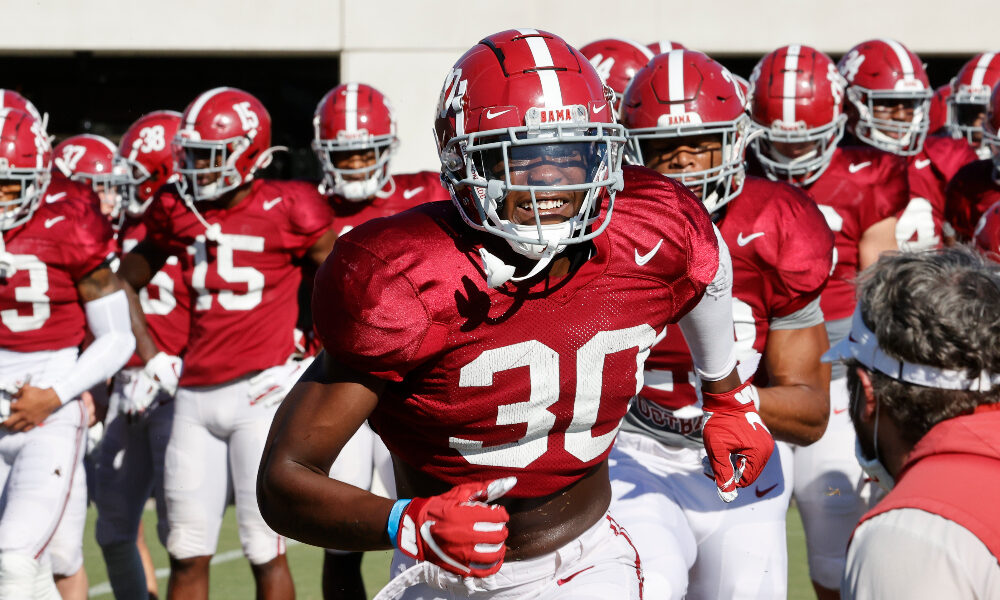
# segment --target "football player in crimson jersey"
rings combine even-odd
[[[975,233],[974,229],[980,217],[991,206],[1000,199],[1000,129],[1000,82],[994,88],[991,95],[986,119],[983,124],[983,146],[991,151],[992,157],[970,163],[961,168],[950,181],[946,189],[946,220],[953,226],[955,238],[960,241],[967,241],[972,239]]]
[[[872,147],[844,147],[839,144],[846,119],[843,109],[845,81],[827,55],[807,46],[790,45],[769,53],[757,63],[751,77],[751,117],[764,134],[752,142],[757,169],[771,179],[788,181],[805,189],[817,204],[834,233],[837,258],[831,278],[821,295],[821,304],[831,345],[847,335],[855,303],[853,282],[858,272],[874,262],[882,252],[896,249],[896,216],[909,202],[906,160]],[[831,410],[826,432],[817,443],[794,449],[794,493],[805,527],[811,579],[820,598],[836,597],[843,568],[849,532],[865,510],[871,490],[852,452],[856,435],[847,414],[848,398],[844,368],[833,368],[830,398]]]
[[[391,159],[399,143],[392,108],[386,97],[372,86],[361,83],[344,83],[329,91],[319,102],[313,115],[314,139],[312,145],[323,169],[324,177],[318,188],[329,200],[335,216],[332,228],[339,236],[373,218],[389,216],[427,202],[449,199],[449,194],[440,183],[440,173],[422,172],[407,174],[390,174]],[[378,472],[391,493],[392,489],[391,463],[385,446],[367,425],[363,425],[332,467],[329,476],[369,490],[374,482],[372,472]],[[324,560],[323,589],[325,598],[366,597],[360,567],[362,553],[327,550]],[[312,297],[312,278],[308,282],[308,297]]]
[[[951,92],[946,99],[947,113],[947,127],[953,138],[966,140],[975,151],[980,159],[988,159],[991,155],[990,149],[983,141],[982,133],[992,89],[1000,82],[1000,52],[985,52],[975,56],[966,63],[951,82]]]
[[[850,50],[838,63],[839,71],[847,81],[846,99],[847,128],[857,141],[906,158],[911,199],[898,218],[896,229],[897,244],[903,250],[921,250],[940,246],[947,227],[944,221],[946,184],[962,165],[976,160],[976,155],[966,141],[927,135],[930,125],[929,113],[932,90],[920,58],[900,43],[890,39],[876,39],[860,43]]]
[[[522,28],[488,36],[459,59],[444,83],[435,125],[443,171],[454,198],[363,224],[342,237],[317,276],[313,315],[325,348],[286,400],[275,419],[259,477],[259,498],[264,515],[278,529],[314,545],[360,550],[397,547],[389,590],[406,598],[502,596],[639,598],[642,566],[625,532],[607,512],[611,494],[606,456],[637,387],[646,355],[669,323],[681,321],[690,341],[711,417],[704,436],[720,497],[730,501],[756,478],[774,445],[737,373],[732,331],[730,260],[702,205],[682,186],[641,167],[620,167],[623,131],[612,116],[612,94],[583,55],[554,34]],[[393,502],[324,476],[344,444],[368,418],[393,455],[399,501]]]
[[[588,59],[610,88],[614,91],[615,97],[614,111],[618,115],[625,90],[635,73],[644,66],[656,53],[639,43],[630,40],[617,38],[607,38],[592,42],[581,47],[580,52]]]
[[[145,502],[151,495],[155,498],[160,543],[167,545],[167,524],[163,485],[164,457],[173,419],[173,400],[182,366],[181,356],[187,343],[190,318],[190,298],[177,255],[171,255],[147,286],[138,291],[133,310],[144,315],[149,336],[144,341],[154,343],[137,351],[114,379],[103,440],[97,450],[94,498],[97,509],[96,537],[105,559],[109,581],[117,598],[142,598],[147,591],[156,592],[155,576],[150,590],[137,545],[137,532]],[[171,142],[180,126],[181,114],[173,111],[156,111],[143,116],[128,128],[115,152],[115,160],[123,165],[126,173],[116,189],[122,199],[123,222],[118,238],[120,254],[127,253],[146,237],[147,229],[141,218],[156,190],[174,177]]]
[[[630,158],[686,185],[707,206],[731,252],[733,264],[733,300],[738,354],[752,376],[757,352],[763,355],[763,368],[756,381],[760,415],[777,440],[809,445],[823,435],[828,415],[829,370],[819,360],[828,345],[818,298],[833,266],[833,235],[818,208],[805,193],[790,184],[744,175],[744,154],[752,130],[741,88],[726,68],[699,51],[676,50],[657,56],[637,73],[622,102],[622,124],[628,128]],[[666,338],[654,347],[646,364],[643,390],[633,403],[612,452],[613,513],[630,532],[643,560],[646,595],[656,598],[732,598],[751,591],[757,597],[784,598],[787,584],[785,518],[791,493],[791,449],[782,442],[757,481],[755,494],[743,494],[734,504],[723,507],[712,502],[712,482],[702,475],[701,427],[703,418],[690,352],[676,326],[669,327]]]
[[[136,342],[130,330],[127,298],[108,263],[115,253],[111,229],[98,210],[91,189],[70,180],[50,182],[52,152],[41,122],[20,110],[0,109],[0,296],[0,413],[4,420],[0,429],[0,482],[5,500],[0,511],[0,598],[59,598],[48,565],[49,545],[63,515],[82,460],[88,415],[77,396],[107,378],[125,363]],[[94,339],[82,353],[77,350],[88,328]]]
[[[294,590],[284,555],[284,539],[269,529],[260,516],[254,489],[255,473],[273,412],[302,365],[290,359],[294,349],[293,330],[297,315],[296,294],[301,278],[298,260],[322,261],[334,243],[331,209],[313,185],[303,182],[276,182],[257,179],[254,174],[270,161],[271,120],[264,106],[251,94],[232,88],[216,88],[199,95],[186,109],[173,142],[178,182],[159,189],[144,216],[147,237],[123,258],[120,273],[134,289],[145,288],[171,255],[179,257],[183,278],[191,294],[190,330],[174,405],[174,421],[165,455],[164,488],[168,520],[167,548],[171,561],[168,598],[208,598],[209,559],[214,552],[231,478],[242,545],[257,583],[258,595],[267,598],[290,597]],[[140,340],[139,348],[156,346],[149,340]]]

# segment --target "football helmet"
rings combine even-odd
[[[847,82],[846,97],[848,101],[848,129],[860,140],[876,148],[902,156],[911,156],[921,152],[929,127],[928,114],[932,90],[920,58],[899,42],[889,39],[873,39],[858,44],[842,57],[838,64],[839,71]],[[876,117],[877,106],[887,104],[893,106],[900,104],[913,110],[911,122]]]
[[[122,198],[120,193],[122,184],[127,180],[127,167],[122,159],[116,157],[117,148],[109,139],[93,134],[80,134],[68,138],[56,146],[53,153],[53,168],[55,172],[69,179],[90,185],[101,200],[102,213],[110,217],[113,223],[120,224]]]
[[[23,111],[4,107],[0,112],[0,184],[17,184],[21,187],[16,198],[10,199],[5,195],[0,197],[0,230],[10,230],[27,222],[35,211],[49,183],[52,163],[52,151],[48,137],[39,121]]]
[[[631,161],[644,166],[648,160],[643,151],[650,140],[710,135],[717,135],[722,143],[720,164],[709,169],[667,175],[681,182],[698,194],[710,212],[716,211],[741,192],[745,175],[744,160],[748,141],[752,137],[750,119],[744,110],[745,102],[742,89],[726,68],[703,53],[687,50],[675,50],[656,56],[637,73],[624,98],[621,120],[628,132],[628,154]]]
[[[975,56],[963,66],[951,83],[951,94],[947,99],[947,126],[953,137],[957,139],[964,137],[982,159],[990,157],[990,149],[982,144],[982,130],[980,119],[986,111],[992,89],[1000,80],[1000,52],[987,52]]]
[[[20,110],[28,114],[33,118],[42,123],[43,129],[45,129],[47,119],[47,115],[43,116],[33,103],[21,94],[12,90],[0,88],[0,108],[10,108]]]
[[[752,142],[754,152],[769,178],[788,181],[800,185],[807,185],[819,178],[829,165],[837,145],[843,136],[846,119],[843,109],[845,82],[831,59],[823,53],[805,45],[788,45],[765,55],[756,65],[750,79],[750,108],[752,121],[763,130],[763,135]],[[793,149],[801,150],[802,154],[793,156],[782,152],[778,149],[787,151]]]
[[[658,40],[647,45],[647,48],[655,55],[666,53],[672,50],[683,50],[687,48],[684,45],[678,42],[666,40]]]
[[[178,177],[174,171],[174,157],[171,144],[180,127],[182,115],[175,111],[162,110],[149,113],[141,117],[127,129],[119,144],[116,155],[125,164],[127,172],[122,188],[122,193],[128,213],[134,216],[142,215],[152,200],[153,195],[160,186],[173,181]]]
[[[538,261],[527,276],[513,279],[514,269],[482,249],[489,285],[495,287],[508,280],[519,281],[538,274],[566,245],[587,242],[601,233],[610,221],[616,191],[624,187],[621,163],[625,129],[614,120],[613,94],[585,56],[554,34],[532,29],[516,29],[488,36],[467,52],[454,65],[443,84],[435,122],[435,134],[442,166],[442,177],[468,226],[504,238],[517,253]],[[543,224],[537,195],[555,191],[584,193],[580,211],[564,222]],[[571,160],[584,174],[580,182],[513,181],[512,173],[525,174],[524,165],[538,159],[551,165]],[[532,224],[516,224],[498,214],[509,192],[529,193]],[[607,208],[607,216],[595,227],[603,205]]]
[[[172,145],[180,193],[190,202],[213,200],[252,180],[256,171],[269,165],[275,148],[271,148],[271,120],[267,111],[257,98],[244,91],[229,87],[218,87],[200,94],[184,111],[179,128]]]
[[[644,66],[653,57],[654,53],[644,46],[630,40],[615,38],[608,38],[592,42],[580,48],[580,52],[588,59],[608,86],[614,91],[615,97],[614,113],[619,114],[621,102],[626,89],[636,72]]]
[[[389,171],[389,162],[398,145],[395,121],[391,105],[383,94],[373,87],[362,83],[346,83],[338,86],[326,94],[317,105],[313,118],[314,136],[312,147],[318,158],[324,173],[320,188],[321,193],[337,195],[351,201],[362,201],[373,197],[392,181]],[[374,165],[358,168],[337,168],[334,153],[367,152],[374,151]]]
[[[947,124],[947,99],[951,93],[951,84],[945,84],[936,89],[931,99],[928,114],[929,127],[928,128],[928,135],[935,135],[945,128]]]

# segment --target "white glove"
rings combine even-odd
[[[249,381],[248,397],[251,405],[261,405],[265,408],[269,408],[280,403],[301,375],[311,363],[314,358],[310,357],[304,360],[291,360],[282,365],[267,369],[252,377]]]
[[[158,382],[158,386],[171,396],[176,395],[180,375],[182,371],[183,363],[182,359],[178,357],[169,355],[163,352],[159,352],[147,362],[144,367],[143,372],[153,379]]]

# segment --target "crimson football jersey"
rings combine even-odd
[[[938,136],[928,136],[926,140],[922,152],[908,158],[908,175],[911,199],[900,215],[896,228],[897,240],[903,250],[921,250],[939,247],[943,238],[946,202],[945,188],[948,182],[962,166],[978,159],[967,141]]]
[[[717,224],[730,251],[733,265],[733,307],[737,353],[741,359],[755,352],[763,354],[771,321],[791,314],[805,307],[819,296],[831,274],[834,257],[834,236],[820,211],[806,193],[794,186],[750,176],[738,196],[725,206],[723,217]],[[628,418],[654,430],[668,430],[685,436],[698,434],[701,410],[689,411],[685,419],[675,420],[673,414],[657,410],[657,405],[672,411],[700,403],[697,391],[698,382],[688,347],[678,325],[670,325],[665,339],[655,347],[646,363],[645,385]],[[691,427],[692,431],[679,431],[684,427]]]
[[[593,255],[569,277],[528,287],[506,285],[496,290],[487,287],[478,248],[485,243],[495,255],[511,251],[504,240],[470,230],[451,202],[429,203],[392,217],[369,221],[342,237],[317,275],[313,306],[316,326],[327,352],[337,361],[389,381],[370,420],[390,450],[413,467],[450,484],[515,475],[519,481],[509,497],[536,497],[551,494],[577,480],[606,457],[631,398],[638,392],[644,362],[659,333],[695,306],[718,270],[718,247],[711,222],[702,204],[682,186],[642,167],[624,167],[625,189],[617,194],[609,227],[593,241]]]
[[[182,274],[180,262],[177,256],[171,255],[163,266],[154,276],[147,286],[138,291],[141,306],[146,319],[149,333],[159,350],[173,356],[182,356],[187,343],[190,326],[190,295]],[[119,235],[122,254],[129,252],[147,236],[147,228],[144,222],[140,220],[127,219]],[[141,359],[136,352],[125,366],[135,367],[144,365]]]
[[[945,219],[954,228],[957,239],[964,241],[971,240],[978,222],[983,213],[996,202],[1000,200],[1000,175],[991,159],[973,161],[960,169],[946,187],[946,198]]]
[[[330,226],[333,212],[313,184],[302,182],[254,180],[249,194],[235,207],[227,209],[213,207],[211,202],[200,202],[196,205],[206,221],[220,226],[222,235],[218,243],[206,239],[206,229],[172,186],[161,187],[145,216],[149,238],[166,252],[179,257],[184,281],[191,293],[191,320],[181,386],[203,386],[223,383],[245,374],[284,363],[294,350],[294,328],[297,315],[296,293],[301,279],[301,268],[292,262],[302,257]]]
[[[331,204],[335,213],[333,229],[340,235],[373,218],[390,216],[423,203],[449,199],[450,195],[440,182],[440,174],[425,171],[408,174],[396,174],[392,176],[394,187],[390,188],[392,193],[383,197],[377,196],[370,201],[352,202],[336,196],[331,197]]]
[[[806,189],[818,206],[835,236],[837,259],[832,276],[821,296],[821,307],[827,321],[850,317],[854,311],[856,302],[854,284],[859,268],[859,243],[865,231],[879,222],[896,215],[906,207],[910,197],[907,175],[907,160],[871,147],[838,147],[834,153],[831,163],[824,173]]]
[[[105,217],[100,214],[90,187],[64,179],[51,182],[36,211],[25,224],[2,233],[6,251],[12,255],[16,271],[8,278],[0,278],[0,347],[19,352],[54,350],[77,346],[83,341],[86,329],[86,318],[76,284],[105,262],[113,259],[116,249],[111,226]]]

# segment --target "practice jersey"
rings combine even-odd
[[[896,215],[905,208],[910,198],[907,174],[907,162],[902,158],[870,147],[839,147],[834,153],[831,163],[824,173],[806,189],[819,207],[835,237],[837,260],[833,273],[821,297],[821,307],[827,321],[845,318],[853,314],[856,302],[854,284],[859,268],[860,259],[858,246],[865,231],[879,222]]]
[[[219,224],[222,236],[217,242],[207,240],[205,228],[172,185],[161,188],[144,216],[149,238],[165,252],[179,257],[184,281],[191,293],[190,331],[180,384],[184,386],[206,386],[226,382],[242,375],[284,363],[294,351],[294,328],[297,315],[296,293],[302,276],[300,267],[296,263],[330,226],[333,212],[314,186],[304,182],[255,180],[248,195],[232,209],[214,208],[211,202],[199,202],[196,207],[209,224]]]
[[[190,326],[190,295],[182,274],[180,262],[177,256],[170,255],[163,266],[153,277],[149,284],[137,292],[150,335],[159,350],[173,356],[182,356],[187,343]],[[119,234],[120,249],[122,254],[129,252],[141,241],[147,237],[147,227],[142,220],[126,219]],[[136,352],[125,367],[135,367],[144,365],[141,359]]]
[[[390,216],[424,203],[449,199],[449,192],[441,185],[439,173],[425,171],[408,174],[395,174],[382,192],[370,201],[353,202],[335,195],[329,198],[335,214],[333,229],[337,232],[338,236],[371,219]]]
[[[35,212],[25,224],[2,233],[5,249],[13,262],[14,272],[6,278],[0,277],[0,347],[19,352],[32,352],[79,346],[85,337],[86,318],[76,284],[104,263],[113,259],[116,250],[111,225],[98,210],[90,187],[67,180],[58,180],[50,183]]]
[[[325,348],[334,360],[389,382],[369,420],[392,453],[411,466],[449,484],[516,475],[519,481],[509,497],[539,497],[564,489],[606,458],[630,400],[641,386],[643,364],[658,335],[697,304],[719,267],[719,252],[712,224],[702,204],[681,185],[643,167],[624,167],[625,189],[617,194],[610,224],[592,243],[592,256],[561,281],[489,289],[478,250],[486,244],[495,256],[511,255],[504,240],[469,229],[451,202],[428,203],[390,218],[371,220],[342,237],[317,276],[313,305],[315,322]]]
[[[977,223],[984,212],[1000,199],[1000,172],[991,159],[985,159],[967,164],[958,171],[947,186],[946,220],[954,228],[956,237],[959,241],[968,241],[973,237]]]
[[[976,154],[964,139],[958,140],[947,137],[928,136],[921,152],[908,158],[908,176],[911,198],[905,209],[899,214],[896,229],[897,242],[902,250],[917,251],[939,247],[945,234],[946,187],[948,182],[962,166],[977,160]]]
[[[831,273],[834,259],[834,238],[821,213],[805,192],[788,184],[747,176],[743,191],[723,208],[724,214],[717,224],[731,255],[733,266],[733,307],[737,355],[742,359],[756,352],[764,354],[771,321],[798,312],[819,296]],[[670,325],[665,339],[655,346],[646,364],[644,387],[626,418],[625,429],[651,434],[672,445],[701,445],[684,443],[680,438],[699,440],[702,421],[699,381],[695,374],[690,352],[678,325]]]

